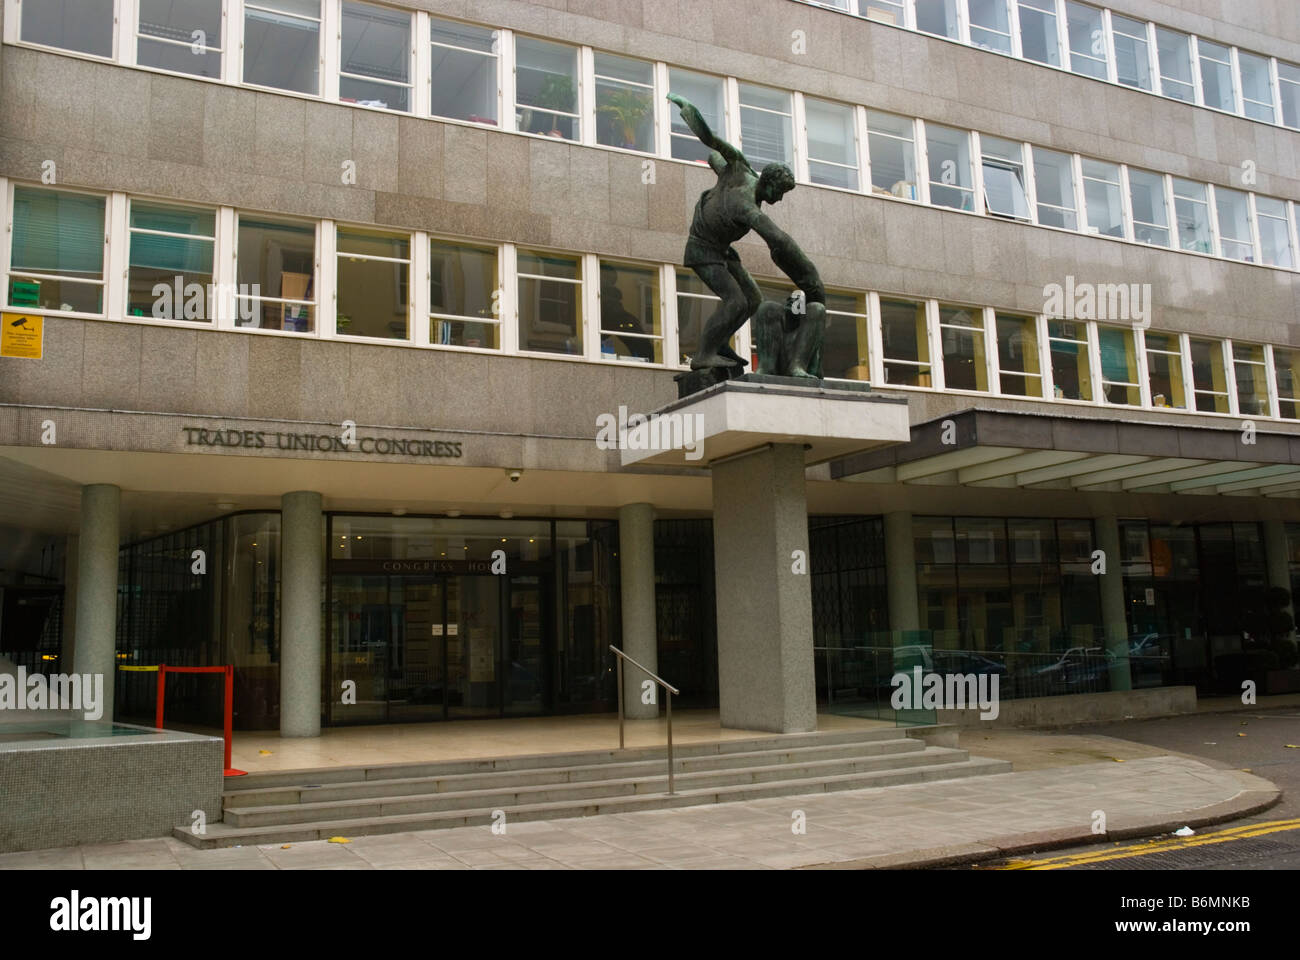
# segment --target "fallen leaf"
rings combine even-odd
[[[1236,735],[1239,737],[1245,737],[1248,735],[1245,733],[1240,733],[1240,732]]]
[[[1284,748],[1296,749],[1300,749],[1300,745],[1294,744],[1284,744]]]
[[[285,844],[281,846],[281,849],[289,849],[291,848],[291,844]]]
[[[339,836],[329,838],[327,842],[332,843],[351,843],[350,839]]]
[[[264,750],[259,750],[259,755],[266,756],[272,755],[270,751],[262,749]]]

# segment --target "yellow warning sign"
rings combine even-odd
[[[43,348],[43,317],[22,314],[2,313],[0,317],[0,357],[41,359]]]

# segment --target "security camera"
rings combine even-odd
[[[507,469],[506,472],[511,482],[518,482],[523,472],[521,469]]]

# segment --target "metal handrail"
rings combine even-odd
[[[672,714],[671,703],[673,694],[680,694],[679,690],[613,645],[608,648],[618,656],[617,669],[619,736],[619,750],[625,749],[624,724],[624,705],[623,660],[627,661],[639,669],[666,691],[667,747],[668,779],[668,795],[674,795],[673,747],[672,730]]]

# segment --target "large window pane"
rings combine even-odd
[[[1112,20],[1118,83],[1146,91],[1153,90],[1150,61],[1150,54],[1146,23],[1112,14]]]
[[[1195,101],[1194,77],[1192,67],[1189,36],[1163,27],[1157,27],[1156,32],[1162,91],[1165,96],[1191,103]]]
[[[41,44],[103,57],[113,57],[114,13],[114,0],[29,0],[21,5],[21,40]]]
[[[926,128],[930,182],[930,199],[933,204],[963,210],[973,210],[972,172],[970,158],[970,135],[965,131],[928,124]]]
[[[1273,347],[1273,354],[1280,416],[1287,419],[1300,419],[1300,351]]]
[[[1028,221],[1030,216],[1025,180],[1022,144],[985,135],[980,138],[983,157],[982,161],[986,210],[994,215]]]
[[[431,27],[431,112],[433,116],[498,125],[498,77],[497,32],[484,28],[436,19],[432,19]]]
[[[1012,51],[1010,22],[1008,12],[1007,0],[968,0],[969,6],[971,43],[976,46],[1008,54]]]
[[[653,64],[598,52],[594,54],[597,124],[597,143],[645,152],[654,151],[654,85]]]
[[[988,384],[983,309],[939,304],[940,334],[946,388],[976,391],[988,391]]]
[[[1125,231],[1120,181],[1120,168],[1116,165],[1084,158],[1082,162],[1085,201],[1089,232],[1112,237],[1125,238]]]
[[[315,330],[315,227],[305,224],[241,216],[238,224],[237,279],[240,289],[236,325],[267,329],[307,332]]]
[[[1182,366],[1181,342],[1178,335],[1156,333],[1145,331],[1145,345],[1152,405],[1159,408],[1188,409]]]
[[[741,83],[739,89],[742,147],[753,168],[760,171],[766,166],[773,163],[791,164],[793,160],[792,119],[792,99],[789,93]]]
[[[342,27],[340,73],[340,100],[407,112],[412,108],[411,57],[411,18],[409,14],[346,0],[342,6]]]
[[[870,377],[868,353],[867,310],[866,296],[862,294],[845,294],[830,292],[827,296],[827,325],[822,348],[823,373],[828,378],[868,381]]]
[[[1250,222],[1249,199],[1246,193],[1216,186],[1215,193],[1220,238],[1221,252],[1224,257],[1254,263],[1254,247]]]
[[[519,349],[581,356],[583,352],[583,323],[581,307],[581,274],[579,258],[520,249],[518,257],[518,285]]]
[[[1198,44],[1204,101],[1206,106],[1230,112],[1235,112],[1235,94],[1230,49],[1200,38]]]
[[[263,86],[315,95],[319,92],[320,29],[320,0],[250,0],[245,6],[244,53],[244,82]]]
[[[1182,249],[1207,254],[1213,252],[1213,240],[1206,185],[1173,177],[1173,187],[1175,199],[1175,210],[1178,227],[1179,243]]]
[[[130,241],[127,315],[164,319],[209,322],[215,317],[212,290],[216,217],[213,211],[193,210],[133,201],[130,213]]]
[[[11,306],[98,314],[103,312],[105,198],[15,186],[14,190],[13,231],[8,297]]]
[[[1141,400],[1134,329],[1098,325],[1098,334],[1103,396],[1107,403],[1140,406]]]
[[[1243,416],[1267,416],[1269,412],[1267,385],[1267,376],[1263,346],[1233,342],[1232,347],[1238,402],[1238,413]]]
[[[905,301],[881,298],[882,338],[885,382],[892,385],[931,386],[930,357],[925,304],[921,302]]]
[[[1230,411],[1227,376],[1223,353],[1224,345],[1218,341],[1191,339],[1190,350],[1193,369],[1193,385],[1197,411],[1204,412],[1226,413]]]
[[[873,192],[913,200],[918,199],[914,123],[909,119],[869,110],[868,115],[869,147]]]
[[[600,267],[600,292],[601,349],[603,358],[646,363],[663,363],[662,325],[660,312],[659,271],[653,267],[602,261]]]
[[[137,61],[140,65],[211,78],[220,78],[222,63],[222,0],[140,0],[137,40]]]
[[[1074,230],[1078,229],[1078,224],[1073,177],[1072,160],[1070,155],[1033,147],[1033,154],[1038,213],[1038,220],[1040,224]]]
[[[857,153],[854,126],[854,108],[846,105],[805,98],[805,110],[810,178],[814,183],[857,190],[859,186]]]
[[[1061,56],[1057,24],[1055,0],[1018,0],[1018,9],[1023,55],[1026,59],[1055,66],[1061,66]]]
[[[337,332],[341,335],[401,340],[409,338],[410,236],[367,230],[337,228]]]
[[[1042,397],[1042,381],[1036,318],[999,313],[995,316],[1001,392],[1006,395],[1037,397]]]
[[[1270,62],[1267,58],[1238,50],[1238,58],[1241,76],[1244,110],[1247,117],[1271,123],[1275,121],[1275,117]]]
[[[1054,396],[1058,399],[1092,401],[1092,393],[1086,324],[1049,319],[1049,343],[1054,391]]]
[[[1286,202],[1278,199],[1256,196],[1256,204],[1261,240],[1263,263],[1274,266],[1294,268],[1295,259],[1291,244],[1290,226]]]
[[[1129,172],[1131,201],[1135,238],[1138,242],[1164,246],[1170,246],[1170,236],[1164,177],[1158,174],[1131,168]]]
[[[904,5],[902,0],[858,0],[858,8],[860,16],[873,20],[902,27],[905,23]]]
[[[1070,65],[1073,72],[1104,80],[1108,78],[1107,49],[1101,9],[1069,0],[1066,5],[1070,52]]]
[[[1279,61],[1278,65],[1279,83],[1281,95],[1282,113],[1282,122],[1288,127],[1295,129],[1300,129],[1300,67]]]
[[[516,106],[519,131],[573,140],[578,139],[577,49],[566,45],[521,36],[516,38]]]
[[[958,40],[959,34],[956,0],[916,0],[916,26],[919,31]]]
[[[430,243],[430,287],[431,341],[435,344],[496,349],[500,348],[500,325],[498,289],[498,254],[496,248],[483,248],[433,239]]]
[[[694,104],[709,127],[720,137],[726,137],[725,114],[725,93],[723,80],[718,77],[696,73],[676,68],[669,68],[669,91],[678,94]],[[674,105],[669,112],[671,127],[671,151],[674,158],[694,161],[702,163],[707,162],[709,151],[689,129],[680,116],[680,112]]]

